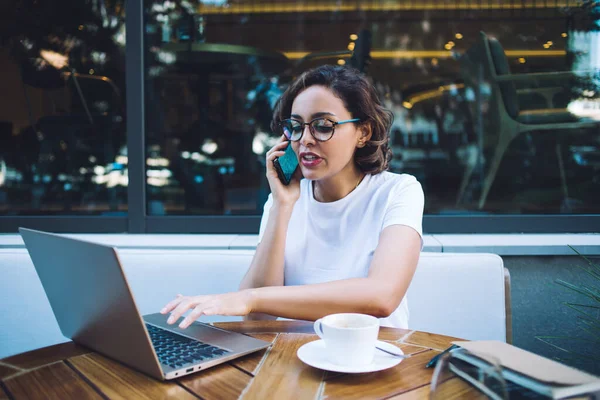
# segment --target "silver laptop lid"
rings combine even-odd
[[[160,379],[163,375],[138,309],[122,269],[115,249],[111,247],[24,228],[18,228],[25,243],[63,335],[81,344],[122,362]]]

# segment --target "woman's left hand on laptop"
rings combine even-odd
[[[173,300],[166,305],[161,311],[162,314],[172,313],[166,322],[173,325],[187,310],[192,310],[189,314],[179,325],[180,328],[185,329],[193,322],[203,315],[245,316],[252,312],[253,304],[252,290],[240,290],[242,291],[213,295],[185,296],[180,294]]]

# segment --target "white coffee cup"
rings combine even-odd
[[[378,337],[379,327],[379,319],[369,315],[354,313],[342,313],[329,315],[314,322],[314,329],[317,334],[325,343],[325,354],[328,361],[334,364],[348,366],[353,366],[368,365],[373,361],[376,342]]]

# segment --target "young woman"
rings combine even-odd
[[[422,246],[422,220],[424,197],[421,186],[413,176],[386,172],[392,154],[388,145],[389,131],[393,117],[381,104],[373,87],[360,73],[347,67],[323,66],[304,73],[290,86],[278,101],[272,121],[273,131],[283,134],[280,140],[266,155],[267,177],[272,192],[264,207],[256,253],[238,291],[219,295],[179,296],[164,307],[162,313],[172,313],[167,322],[174,323],[188,310],[192,310],[179,326],[185,328],[202,315],[239,315],[251,319],[280,317],[307,320],[315,320],[329,314],[344,312],[364,313],[382,318],[381,325],[408,328],[408,308],[405,295],[415,271]],[[273,160],[283,155],[289,141],[298,158],[300,166],[288,187],[282,184],[273,165]]]

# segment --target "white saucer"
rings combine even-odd
[[[382,351],[376,349],[373,362],[369,364],[358,366],[344,366],[331,363],[325,359],[325,345],[323,340],[317,340],[305,344],[298,349],[297,354],[300,360],[309,365],[324,370],[345,373],[365,373],[378,371],[390,368],[399,364],[403,359],[399,357],[392,356]],[[381,348],[390,351],[403,354],[401,349],[391,344],[381,341],[377,341],[376,345]]]

